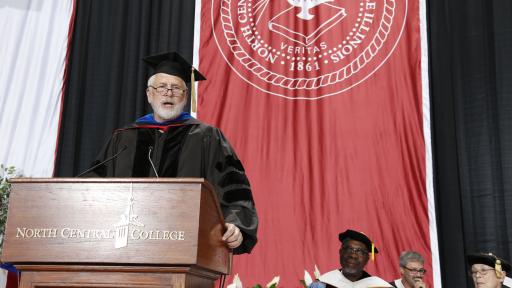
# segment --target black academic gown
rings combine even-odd
[[[214,186],[226,222],[235,224],[243,234],[243,243],[234,250],[234,254],[250,253],[257,241],[258,219],[249,183],[242,165],[232,147],[219,129],[202,123],[192,118],[180,123],[167,126],[141,125],[135,125],[122,129],[116,130],[106,144],[92,166],[107,160],[104,164],[85,175],[89,177],[156,177],[155,168],[160,177],[193,177],[204,178]],[[153,170],[149,156],[153,162],[155,169]]]

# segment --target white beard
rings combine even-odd
[[[167,121],[175,119],[180,116],[181,112],[183,112],[184,106],[185,108],[186,101],[181,101],[180,103],[176,103],[171,107],[164,107],[162,103],[158,103],[157,105],[152,105],[153,110],[155,115],[156,115],[164,121]]]

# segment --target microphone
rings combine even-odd
[[[158,179],[159,176],[153,162],[151,158],[151,151],[152,153],[153,146],[149,146],[148,157],[148,159],[155,174]]]
[[[89,168],[76,176],[76,177],[80,177],[92,171],[93,171],[100,166],[103,165],[108,162],[113,160],[114,159],[128,148],[127,145],[124,145],[121,149],[121,150],[117,152],[117,153],[103,161]]]

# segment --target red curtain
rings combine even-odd
[[[427,189],[430,140],[426,138],[424,120],[428,119],[428,97],[423,91],[420,24],[420,3],[416,0],[408,1],[368,0],[348,2],[339,0],[333,1],[204,0],[200,2],[197,33],[199,69],[209,79],[198,84],[198,118],[221,128],[235,148],[245,167],[251,182],[260,221],[259,242],[251,254],[235,257],[233,273],[238,273],[245,286],[266,283],[279,274],[282,287],[297,287],[306,269],[312,274],[315,263],[322,273],[339,268],[338,233],[347,229],[361,230],[372,239],[380,252],[367,266],[368,273],[390,280],[398,278],[398,257],[402,250],[416,250],[426,257],[426,269],[432,271],[431,240],[435,220],[429,220]],[[428,284],[432,286],[432,273],[426,276]]]

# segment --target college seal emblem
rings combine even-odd
[[[248,83],[265,92],[290,99],[317,99],[337,94],[348,90],[362,82],[379,69],[393,52],[403,31],[407,10],[407,0],[242,0],[212,0],[211,13],[213,35],[222,55],[231,68]]]

